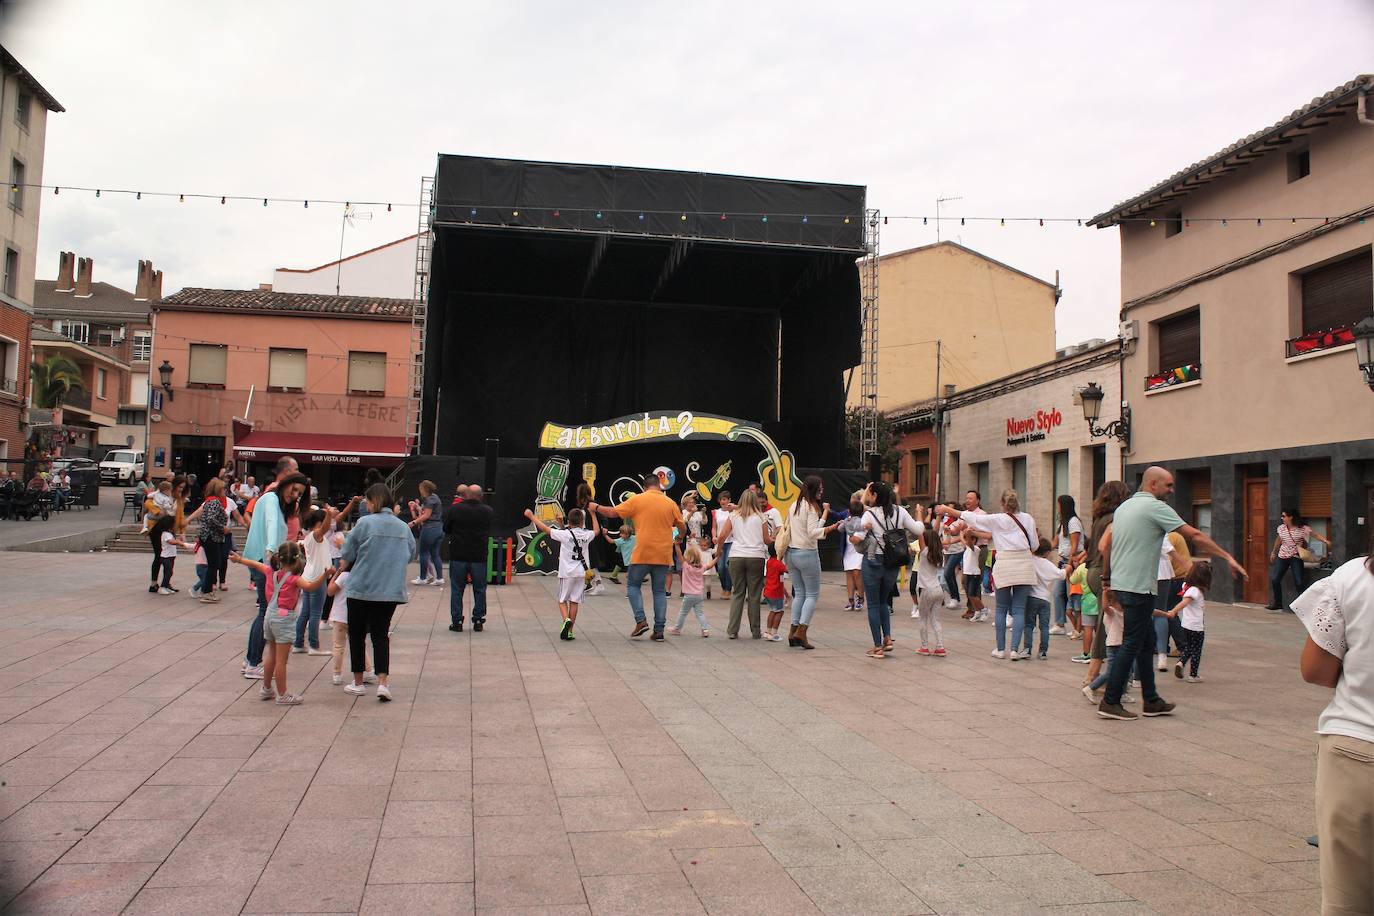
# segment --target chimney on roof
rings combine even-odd
[[[87,298],[91,296],[93,262],[92,258],[80,258],[77,262],[77,268],[75,290],[74,297]]]
[[[157,300],[161,298],[161,287],[162,271],[154,271],[151,260],[138,260],[136,287],[134,297],[136,301],[144,301]]]
[[[59,270],[55,286],[55,292],[70,292],[74,289],[75,256],[73,252],[64,251],[59,254]]]
[[[150,295],[153,300],[160,300],[162,297],[162,289],[163,273],[161,270],[151,271],[150,282]]]

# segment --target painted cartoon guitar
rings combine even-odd
[[[787,450],[779,450],[774,442],[762,431],[752,427],[738,426],[727,433],[727,439],[733,441],[744,435],[762,444],[768,456],[757,464],[760,480],[771,504],[785,511],[800,497],[801,481],[796,477],[794,456]]]

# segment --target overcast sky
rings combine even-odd
[[[1374,66],[1374,3],[1367,0],[1158,2],[811,3],[781,2],[421,3],[26,0],[4,3],[3,43],[68,110],[49,118],[45,183],[221,194],[414,201],[439,152],[670,168],[866,184],[871,205],[893,214],[931,214],[936,195],[963,196],[946,215],[1092,216]],[[95,258],[95,278],[132,289],[136,259],[149,257],[164,273],[164,292],[188,286],[253,288],[280,266],[311,267],[337,257],[339,209],[158,199],[50,192],[43,196],[38,277],[54,278],[61,249]],[[1116,230],[991,224],[948,229],[962,243],[1047,280],[1060,272],[1059,344],[1115,333],[1119,296]],[[347,251],[356,251],[415,232],[416,210],[398,207],[348,231]],[[881,231],[885,253],[934,241],[934,228],[894,220]]]

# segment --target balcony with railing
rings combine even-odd
[[[1355,339],[1352,326],[1342,327],[1313,332],[1289,339],[1285,343],[1285,358],[1290,359],[1347,346],[1353,346]]]
[[[1195,363],[1160,372],[1146,377],[1145,382],[1145,390],[1147,394],[1202,380],[1201,363]]]
[[[88,412],[91,410],[92,402],[90,392],[85,390],[71,389],[66,394],[63,400],[63,406],[84,410]]]

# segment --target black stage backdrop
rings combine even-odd
[[[758,421],[805,464],[834,466],[842,463],[844,373],[860,359],[860,295],[856,256],[862,249],[863,188],[642,170],[441,157],[436,187],[437,211],[426,344],[422,452],[477,454],[488,436],[502,439],[501,454],[534,458],[544,422],[587,423],[664,406]],[[744,222],[631,214],[625,209],[640,206],[652,211],[704,209],[837,215],[833,221],[810,216],[805,224],[782,217]],[[605,207],[602,220],[586,227],[587,208]],[[838,213],[856,214],[846,225]]]

